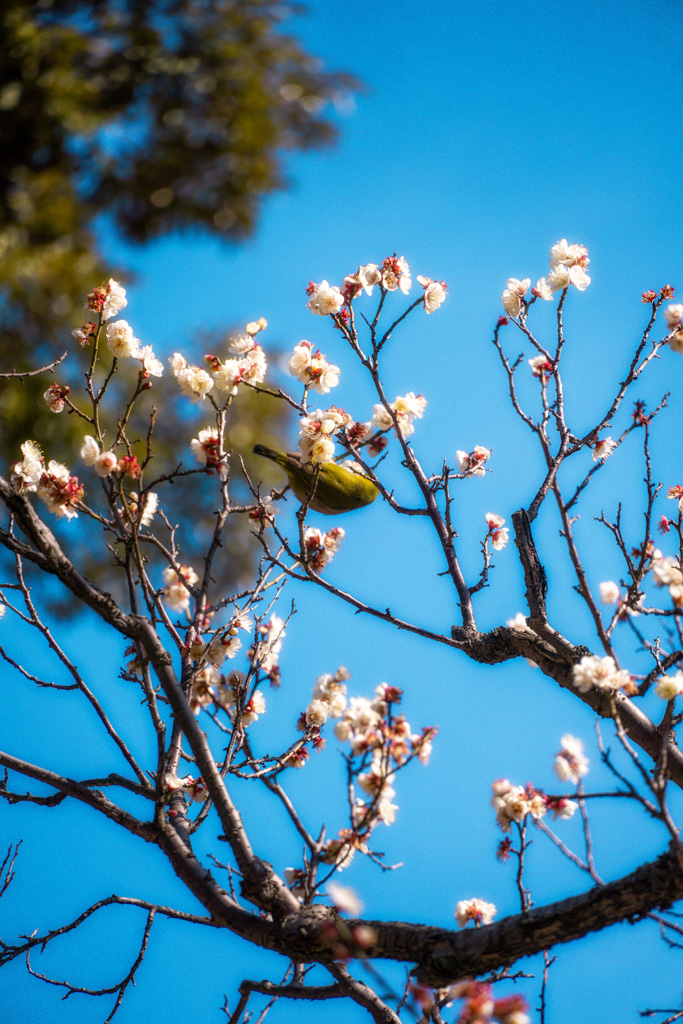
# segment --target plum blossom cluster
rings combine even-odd
[[[44,468],[44,458],[38,445],[31,440],[21,443],[22,459],[15,462],[11,468],[11,483],[13,488],[20,493],[35,492],[42,476]]]
[[[318,284],[311,281],[305,290],[308,296],[307,308],[317,315],[327,315],[340,316],[343,320],[348,321],[350,307],[354,299],[363,292],[371,296],[375,286],[379,287],[384,293],[398,291],[405,295],[409,295],[412,285],[410,268],[404,257],[399,257],[395,255],[385,258],[381,264],[370,263],[360,266],[357,271],[347,275],[344,279],[342,288],[329,284],[326,279]],[[428,315],[441,306],[445,300],[447,287],[445,282],[418,275],[417,280],[424,290],[423,306]]]
[[[484,465],[489,459],[491,454],[490,450],[480,445],[475,445],[473,451],[469,453],[462,450],[456,450],[456,457],[460,471],[466,476],[485,476],[486,472]]]
[[[216,664],[210,662],[200,666],[193,676],[189,698],[191,706],[196,716],[203,709],[212,705],[227,712],[231,721],[245,727],[252,725],[266,710],[265,696],[260,689],[256,689],[248,696],[244,673],[232,672],[226,677],[221,674]]]
[[[572,684],[580,693],[587,693],[594,687],[604,690],[613,692],[623,687],[631,688],[631,677],[628,671],[619,669],[611,656],[585,655],[572,669]]]
[[[260,622],[257,627],[258,639],[256,645],[249,651],[249,656],[253,664],[257,665],[260,671],[269,679],[271,686],[279,686],[281,674],[279,663],[279,656],[282,648],[282,644],[286,631],[284,622],[277,614],[272,614],[268,620]]]
[[[86,435],[80,451],[80,456],[86,466],[92,466],[100,477],[105,478],[118,468],[119,461],[113,450],[105,451],[101,450],[95,438],[90,435]]]
[[[255,385],[263,382],[267,371],[267,362],[264,350],[255,340],[256,334],[268,324],[263,317],[259,321],[248,324],[245,333],[230,342],[230,347],[237,358],[230,358],[222,362],[216,356],[210,355],[205,356],[206,361],[212,368],[214,381],[218,390],[230,396],[236,394],[240,383]]]
[[[332,437],[344,428],[353,424],[353,418],[343,410],[334,406],[325,411],[318,409],[310,412],[299,421],[300,431],[298,445],[303,461],[321,465],[331,461],[335,453],[335,445]]]
[[[133,333],[133,329],[126,320],[119,320],[106,325],[107,347],[115,359],[125,359],[132,358],[138,360],[143,364],[139,374],[142,379],[147,379],[150,375],[160,377],[163,373],[163,363],[155,357],[152,345],[142,346],[141,341]],[[73,334],[78,336],[85,335],[86,329],[95,326],[87,324]]]
[[[198,658],[215,666],[222,666],[225,660],[234,658],[243,646],[238,633],[238,627],[250,632],[254,626],[250,616],[246,616],[238,621],[238,626],[234,625],[223,631],[217,632],[201,649],[198,653]]]
[[[506,287],[501,296],[501,302],[507,314],[513,317],[517,317],[521,314],[525,307],[524,297],[530,286],[531,282],[530,278],[520,280],[516,278],[509,278]],[[552,297],[548,293],[547,298]]]
[[[370,263],[359,267],[357,272],[347,275],[344,279],[342,294],[344,301],[348,304],[363,291],[368,295],[372,295],[373,290],[376,285],[385,291],[394,291],[399,290],[405,295],[409,294],[412,284],[409,266],[404,257],[394,256],[385,258],[381,265]]]
[[[587,288],[591,280],[585,269],[589,262],[587,249],[582,245],[568,244],[566,239],[560,239],[551,249],[549,260],[551,269],[548,275],[538,280],[536,286],[530,291],[534,299],[538,298],[548,301],[552,299],[553,293],[566,290],[571,284],[581,291]],[[501,297],[502,304],[508,316],[517,317],[524,314],[529,304],[525,297],[531,285],[531,279],[509,278]]]
[[[115,322],[107,324],[106,330],[107,338],[107,346],[115,358],[119,359],[132,357],[138,350],[140,346],[140,339],[134,336],[132,328],[126,320],[119,320]]]
[[[492,545],[495,550],[502,550],[508,542],[509,538],[509,529],[503,526],[505,519],[497,514],[491,513],[487,513],[485,518],[488,528],[487,539],[490,538]]]
[[[294,349],[288,365],[290,373],[308,388],[313,388],[318,394],[326,394],[339,383],[340,367],[328,362],[324,355],[319,350],[313,351],[313,345],[304,339]]]
[[[209,373],[198,366],[189,364],[180,353],[175,353],[168,361],[173,375],[176,379],[182,395],[190,399],[192,404],[203,401],[213,388],[214,382]]]
[[[326,279],[317,284],[311,281],[306,289],[306,294],[310,297],[306,307],[317,315],[337,315],[346,301],[338,286],[330,286]]]
[[[214,427],[208,427],[198,432],[198,437],[191,440],[190,447],[192,452],[196,459],[209,470],[218,469],[225,464],[226,456],[221,451],[221,440],[218,430]]]
[[[322,860],[340,868],[348,866],[356,850],[367,852],[367,842],[372,831],[378,823],[393,824],[398,807],[393,803],[395,771],[415,758],[426,764],[431,752],[432,740],[437,731],[436,727],[425,728],[420,734],[414,734],[404,716],[393,714],[393,708],[401,700],[402,690],[384,683],[376,688],[374,700],[358,697],[346,698],[346,692],[340,692],[341,682],[321,677],[316,686],[313,699],[300,722],[309,730],[322,728],[324,716],[338,718],[334,731],[338,740],[350,743],[351,756],[361,758],[353,773],[365,797],[354,796],[351,810],[352,828],[340,830],[338,837],[326,843]],[[338,715],[321,705],[330,704],[330,692]],[[343,709],[341,697],[346,701]]]
[[[102,321],[107,321],[127,306],[126,290],[118,282],[111,278],[106,284],[94,288],[87,298],[85,308],[91,312],[98,314]]]
[[[345,683],[350,677],[350,673],[344,666],[340,666],[334,674],[324,674],[318,677],[316,681],[311,702],[301,716],[298,725],[300,731],[315,729],[319,730],[330,717],[337,719],[342,715],[347,706],[347,688]]]
[[[506,1024],[530,1024],[530,1019],[527,1013],[528,1005],[524,997],[517,994],[494,1000],[492,986],[487,983],[475,981],[464,981],[451,986],[443,996],[452,1000],[463,999],[464,1003],[455,1024]]]
[[[415,418],[422,418],[427,405],[427,399],[420,394],[416,395],[412,392],[408,392],[405,396],[397,396],[393,403],[390,403],[390,411],[381,404],[374,404],[373,409],[373,416],[370,426],[381,432],[395,428],[394,418],[391,412],[395,415],[398,426],[404,438],[412,435],[415,429],[414,422]]]
[[[69,520],[77,517],[76,507],[83,497],[84,489],[79,483],[78,478],[71,475],[67,467],[51,459],[47,467],[43,472],[36,488],[37,495],[46,505],[49,511],[59,518],[65,517]]]
[[[190,601],[192,597],[191,588],[200,580],[194,569],[188,565],[180,565],[177,571],[169,565],[163,571],[164,587],[161,592],[161,598],[168,607],[175,612],[185,611],[189,616]]]
[[[576,802],[563,797],[550,796],[529,784],[525,787],[513,785],[508,779],[498,779],[492,785],[492,804],[496,813],[496,822],[504,833],[509,833],[512,822],[522,825],[529,814],[535,821],[543,818],[547,812],[552,811],[554,819],[568,819],[572,817],[578,806]]]
[[[669,518],[663,515],[661,517],[658,524],[658,529],[660,533],[664,534],[668,533],[672,526],[680,529],[680,524],[683,518],[683,485],[674,485],[667,490],[667,498],[671,500],[676,500],[678,504],[678,515],[677,520]]]
[[[46,467],[43,455],[38,445],[29,440],[21,444],[22,458],[11,466],[11,483],[13,488],[21,493],[35,492],[46,505],[49,511],[59,518],[63,517],[69,520],[77,517],[76,507],[83,497],[84,491],[77,478],[71,475],[66,466],[51,459]]]
[[[683,608],[683,574],[679,557],[673,556],[664,556],[660,550],[653,549],[650,567],[655,585],[659,587],[667,587],[675,608]]]
[[[338,551],[345,536],[344,528],[336,527],[324,533],[318,528],[310,527],[305,530],[304,542],[308,565],[315,573],[320,573],[324,567],[330,563]]]
[[[208,795],[205,783],[201,777],[197,779],[190,775],[181,778],[175,773],[167,772],[164,780],[165,784],[165,788],[169,794],[178,791],[185,793],[189,798],[191,803],[195,801],[204,803]]]

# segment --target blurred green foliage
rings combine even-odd
[[[262,196],[283,187],[282,151],[318,146],[332,140],[335,129],[322,113],[328,100],[357,86],[349,75],[329,73],[293,39],[279,32],[280,23],[293,8],[267,0],[28,0],[6,0],[0,7],[0,304],[3,355],[15,348],[15,359],[72,328],[85,294],[115,269],[102,266],[92,229],[93,219],[104,211],[128,240],[141,241],[184,226],[199,226],[234,241],[253,230]]]
[[[49,362],[69,347],[69,356],[57,377],[77,390],[90,353],[71,341],[71,330],[85,320],[83,301],[93,286],[113,276],[126,282],[125,268],[106,266],[97,248],[94,218],[109,216],[125,238],[138,243],[182,227],[201,227],[234,243],[254,229],[262,197],[284,186],[282,162],[284,151],[323,145],[333,140],[336,131],[324,114],[326,103],[358,87],[349,75],[328,72],[280,27],[285,18],[300,9],[267,0],[5,0],[0,9],[0,368],[24,370]],[[73,454],[86,431],[77,417],[51,414],[40,397],[52,379],[42,376],[0,384],[0,411],[7,458],[19,457],[19,444],[28,437],[39,440],[47,456],[69,462],[76,473]],[[239,476],[239,452],[250,460],[254,441],[281,445],[286,407],[250,393],[238,396],[240,437],[231,438],[235,451],[233,470]],[[193,517],[198,541],[211,526],[211,500],[201,486],[177,510]],[[160,464],[171,464],[178,423],[165,427],[160,420],[155,439]],[[246,547],[234,545],[239,554],[224,571],[237,581],[250,563]],[[154,383],[155,401],[174,390],[172,379]],[[179,457],[192,461],[189,451]]]

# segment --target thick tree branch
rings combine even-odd
[[[565,900],[537,908],[476,930],[455,932],[425,926],[369,921],[361,923],[376,932],[376,941],[368,951],[369,956],[417,963],[416,975],[420,982],[435,987],[441,987],[466,977],[478,976],[513,963],[519,958],[535,954],[624,920],[632,923],[644,917],[654,908],[666,908],[683,896],[683,858],[680,852],[673,849],[621,879]],[[362,922],[349,921],[348,926],[353,928]]]

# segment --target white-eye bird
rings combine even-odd
[[[336,515],[369,505],[380,494],[374,483],[363,474],[333,462],[321,464],[314,496],[310,502],[310,509],[328,515]],[[254,453],[276,462],[286,473],[292,490],[302,504],[308,500],[312,491],[318,467],[311,463],[304,463],[299,453],[286,453],[258,444],[253,447]]]

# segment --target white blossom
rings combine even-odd
[[[306,725],[310,727],[320,727],[325,724],[330,713],[327,703],[319,699],[313,699],[308,706],[305,713],[305,717]]]
[[[155,492],[147,491],[144,496],[144,502],[142,514],[139,520],[140,526],[149,526],[158,508],[158,496]],[[133,520],[137,520],[138,516],[138,502],[139,498],[138,493],[133,491],[129,496],[129,511]]]
[[[555,771],[560,781],[570,781],[576,785],[588,771],[589,761],[584,755],[584,745],[581,740],[569,734],[564,734],[561,739],[561,748],[556,757],[554,764]]]
[[[242,360],[234,359],[227,359],[214,373],[214,381],[218,390],[228,394],[236,394],[238,389],[238,385],[242,377]]]
[[[572,668],[572,684],[582,693],[588,693],[593,686],[601,689],[614,691],[630,683],[630,674],[625,670],[619,670],[611,656],[602,657],[594,655],[586,655]]]
[[[174,611],[184,610],[188,613],[191,597],[190,589],[198,581],[199,577],[190,565],[179,565],[180,574],[169,565],[162,572],[165,585],[161,594],[162,600]]]
[[[619,600],[621,595],[619,585],[613,581],[606,581],[599,584],[600,597],[601,603],[609,605],[616,604]]]
[[[382,279],[382,274],[377,264],[370,263],[359,267],[357,274],[358,281],[368,295],[372,294],[374,286],[380,283]]]
[[[364,908],[364,904],[359,898],[353,889],[338,884],[334,882],[327,883],[327,892],[337,910],[347,913],[353,917],[359,917]]]
[[[382,262],[382,286],[388,291],[392,291],[400,289],[403,294],[407,295],[411,289],[412,281],[408,264],[404,257],[389,257]]]
[[[242,368],[241,379],[251,384],[257,384],[262,382],[265,378],[267,370],[267,362],[264,350],[259,345],[255,345],[245,356],[241,362]]]
[[[554,803],[552,807],[553,820],[568,820],[572,818],[579,806],[577,802],[564,798]]]
[[[81,448],[80,453],[81,458],[87,466],[93,466],[100,477],[104,478],[110,475],[116,468],[118,463],[118,459],[113,451],[101,451],[97,442],[92,436],[87,435]]]
[[[425,289],[424,298],[424,304],[425,312],[429,314],[438,308],[445,301],[446,295],[446,286],[441,282],[422,276],[418,276],[417,281]]]
[[[340,290],[337,286],[330,286],[325,279],[320,284],[312,286],[309,300],[307,304],[307,308],[318,315],[324,315],[337,314],[344,303],[344,298]]]
[[[268,322],[264,317],[260,317],[258,321],[253,321],[247,324],[245,330],[247,334],[253,337],[268,326]]]
[[[120,320],[113,323],[109,323],[106,328],[107,340],[107,346],[112,353],[117,358],[126,358],[136,355],[140,345],[139,339],[134,336],[132,328],[126,320]]]
[[[593,449],[592,460],[596,462],[604,462],[612,453],[616,447],[616,443],[610,436],[596,442]]]
[[[218,430],[214,427],[210,427],[199,431],[197,438],[192,439],[190,446],[192,452],[199,462],[204,465],[208,463],[212,466],[216,464],[216,460],[218,456],[219,440],[219,435]]]
[[[528,360],[528,363],[532,370],[533,377],[544,378],[552,372],[552,367],[546,356],[541,354]]]
[[[266,710],[266,703],[263,691],[256,689],[245,706],[244,712],[241,717],[241,723],[245,726],[251,725],[258,719],[259,715],[264,714]]]
[[[151,344],[138,349],[138,351],[133,354],[135,358],[141,361],[142,365],[142,372],[144,376],[152,375],[160,378],[163,374],[163,363],[155,356]]]
[[[664,311],[664,317],[670,329],[672,329],[680,325],[683,320],[683,304],[677,303],[675,304],[670,304]]]
[[[87,467],[94,465],[100,454],[100,448],[95,438],[90,435],[86,435],[84,439],[83,444],[80,450],[80,457]]]
[[[587,247],[574,243],[569,245],[566,239],[562,239],[552,246],[549,261],[551,268],[556,268],[562,265],[569,267],[577,265],[584,267],[589,263]]]
[[[243,356],[254,347],[254,339],[251,334],[247,333],[236,338],[232,338],[229,343],[229,348],[238,355]]]
[[[99,477],[105,478],[111,474],[117,467],[118,463],[117,457],[113,451],[109,450],[101,453],[95,462],[94,467]]]
[[[484,468],[484,464],[490,457],[492,451],[480,445],[476,445],[471,453],[460,450],[456,450],[456,458],[461,472],[468,476],[485,476],[486,472]]]
[[[492,545],[495,550],[502,550],[508,542],[509,538],[509,528],[502,528],[505,521],[505,519],[498,515],[493,513],[487,513],[485,519],[489,529],[488,535],[491,539]]]
[[[39,447],[32,441],[28,440],[21,444],[21,450],[23,454],[23,458],[12,466],[11,484],[14,489],[20,492],[35,492],[43,472],[44,466],[44,459]]]
[[[289,372],[302,383],[310,387],[311,386],[320,394],[328,393],[330,389],[338,384],[340,371],[338,366],[329,363],[319,351],[313,353],[311,342],[303,341],[294,348],[292,356],[289,361]]]
[[[190,399],[193,405],[198,401],[203,401],[212,388],[214,382],[209,374],[204,370],[198,367],[187,365],[177,376],[178,383],[182,394]]]
[[[674,676],[665,675],[659,678],[655,686],[655,693],[662,699],[667,701],[672,700],[677,696],[683,695],[683,671],[678,670]]]
[[[57,414],[63,412],[65,405],[65,398],[59,385],[53,384],[43,393],[43,398],[51,412]],[[68,388],[65,390],[68,392]]]
[[[477,898],[459,901],[456,906],[455,917],[459,926],[464,927],[469,921],[473,920],[476,925],[482,924],[487,925],[491,923],[497,912],[497,907],[493,904]]]
[[[107,285],[106,296],[102,310],[102,319],[107,320],[114,316],[127,306],[126,291],[118,282],[110,278]]]
[[[680,567],[679,558],[672,556],[662,556],[660,551],[655,551],[651,565],[651,569],[654,581],[657,586],[677,586],[683,584],[683,574]]]
[[[532,293],[536,295],[543,300],[548,301],[552,300],[552,290],[548,284],[546,278],[544,277],[537,281],[537,283],[534,289],[532,289]]]
[[[519,823],[532,811],[532,807],[529,795],[524,787],[511,785],[507,778],[496,782],[492,785],[493,795],[491,803],[496,812],[496,821],[503,832],[509,832],[513,821]]]
[[[37,495],[46,505],[49,511],[59,518],[65,517],[69,520],[77,517],[75,506],[83,495],[83,489],[79,484],[77,477],[71,475],[67,467],[51,459],[46,469],[44,469],[36,488]]]
[[[506,289],[502,292],[501,301],[505,310],[510,316],[517,317],[521,313],[523,306],[523,298],[530,286],[531,282],[530,278],[521,280],[514,278],[508,279]]]

